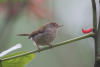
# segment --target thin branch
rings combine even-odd
[[[69,43],[73,43],[73,42],[87,38],[95,36],[94,35],[94,33],[91,33],[78,37],[65,41],[64,41],[53,46],[54,47],[56,47],[64,45]],[[25,53],[14,56],[6,58],[1,58],[1,61],[5,61],[8,60],[19,57],[24,56],[30,54],[37,53],[38,51],[39,50],[35,50],[33,51],[32,51]],[[47,50],[52,48],[48,47],[44,47],[46,48],[41,48],[40,51],[42,51]]]
[[[97,43],[98,45],[97,45],[97,48],[98,48],[97,52],[98,52],[98,55],[96,60],[98,61],[96,63],[97,64],[97,67],[100,67],[100,54],[99,53],[100,53],[100,49],[99,49],[100,48],[100,42],[99,41],[100,41],[100,35],[99,35],[100,34],[100,18],[99,18],[98,30],[97,31],[99,32],[97,34],[98,35],[98,40],[97,40]],[[100,4],[100,0],[99,0],[99,4]],[[98,9],[99,9],[99,8]],[[99,16],[100,17],[100,16]]]
[[[97,62],[98,50],[98,42],[97,44],[98,40],[98,36],[97,25],[97,7],[96,9],[97,3],[96,5],[96,0],[92,0],[92,5],[93,9],[92,7],[93,11],[93,26],[94,30],[93,31],[95,34],[94,38],[95,44],[94,43],[95,49],[95,62],[94,67],[98,67]]]
[[[95,0],[92,0],[93,13],[93,25],[94,29],[97,29],[97,17],[96,8],[96,4]]]
[[[95,44],[95,62],[94,67],[97,67],[97,61],[96,61],[98,54],[98,50],[97,52],[98,48],[98,46],[97,48],[98,44],[97,42],[98,38],[97,25],[97,15],[96,11],[97,13],[96,9],[97,11],[96,5],[96,1],[94,0],[92,0],[92,5],[93,9],[92,7],[93,11],[93,26],[94,30],[93,31],[95,34],[94,38]]]

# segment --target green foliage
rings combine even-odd
[[[0,3],[4,3],[8,1],[6,0],[0,0]]]
[[[0,0],[0,3],[5,3],[9,1],[11,1],[13,3],[20,2],[24,2],[26,0]]]
[[[32,54],[28,54],[30,55],[26,55],[19,57],[8,60],[2,61],[2,67],[25,67],[25,65],[31,61],[34,57],[36,55]],[[24,53],[26,52],[19,52],[17,53],[11,54],[4,57],[2,58],[5,58],[17,55]]]

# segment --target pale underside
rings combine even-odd
[[[53,40],[55,39],[56,35],[56,33],[48,32],[44,32],[46,33],[41,33],[37,35],[36,36],[31,38],[31,39],[35,41],[36,45],[41,45],[42,46],[46,45],[50,45]]]

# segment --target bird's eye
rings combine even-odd
[[[53,27],[57,27],[59,25],[55,23],[50,23]]]

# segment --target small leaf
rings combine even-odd
[[[29,63],[34,57],[36,55],[32,54],[29,54],[27,55],[15,58],[8,60],[3,61],[2,63],[2,67],[25,67],[25,65]],[[17,55],[25,53],[26,52],[20,52],[12,54],[2,57],[5,58]]]

